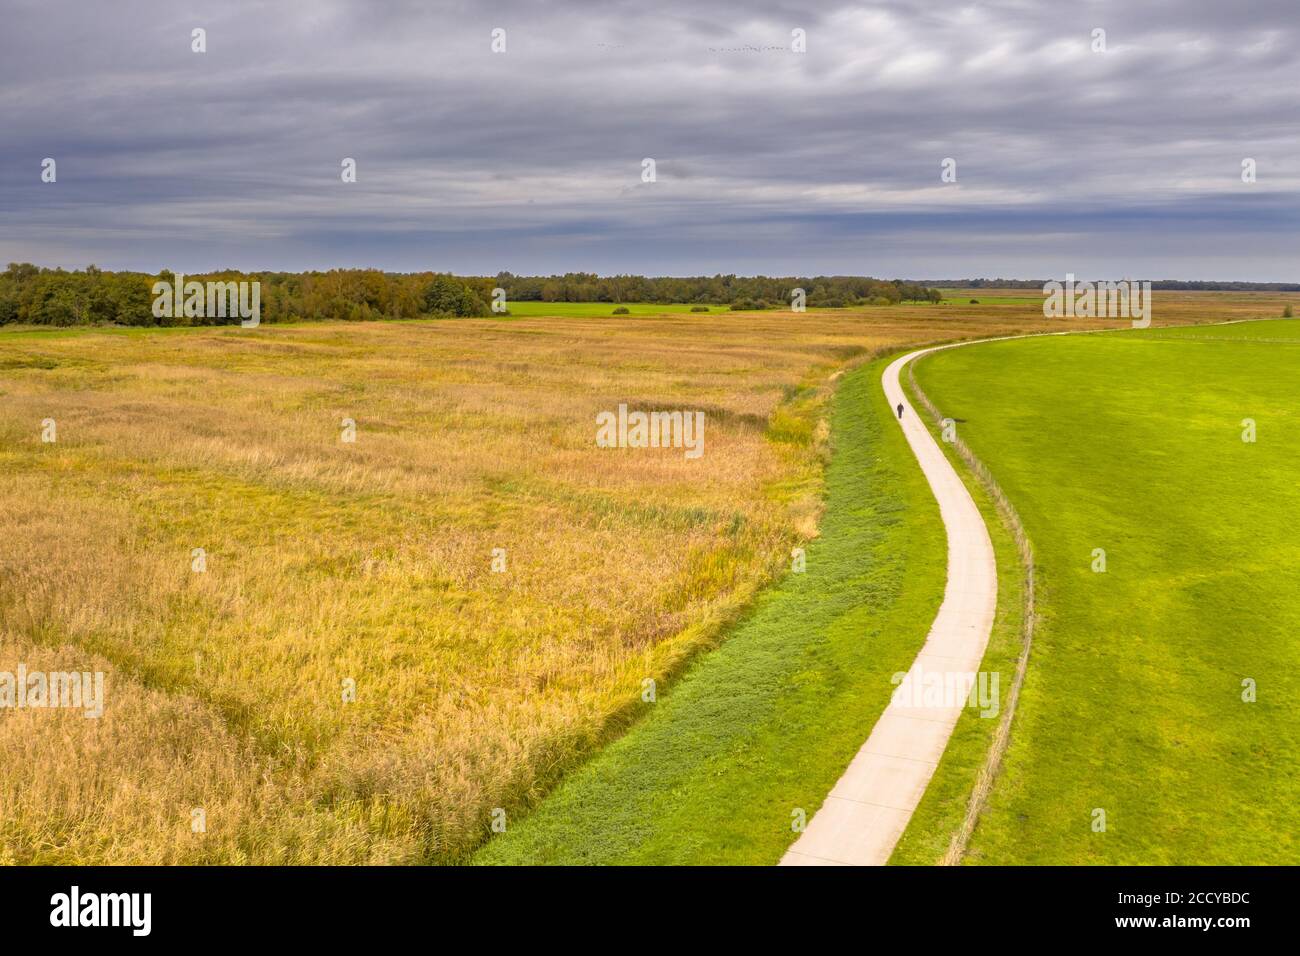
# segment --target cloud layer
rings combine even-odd
[[[773,2],[647,3],[256,2],[90,4],[48,0],[7,4],[0,56],[0,257],[52,265],[150,269],[378,267],[466,272],[849,273],[915,277],[1089,275],[1300,280],[1300,123],[1295,82],[1300,21],[1282,0],[1238,8],[1207,0],[1166,3],[895,2],[868,7]],[[42,158],[57,159],[58,182],[40,182]],[[356,158],[358,182],[340,181],[342,158]],[[207,53],[190,52],[193,28],[207,30]],[[940,163],[956,159],[957,183],[940,182]],[[1244,158],[1257,161],[1257,183],[1241,182]],[[657,181],[640,181],[645,157],[656,160]],[[506,52],[492,53],[491,32],[505,29]],[[805,31],[806,53],[792,51],[792,30]],[[1106,52],[1093,52],[1093,30],[1105,29]]]

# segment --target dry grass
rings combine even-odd
[[[42,710],[0,711],[0,862],[411,862],[457,860],[484,836],[492,807],[516,808],[620,727],[648,676],[662,680],[713,639],[758,588],[780,570],[792,542],[816,532],[825,431],[820,412],[837,368],[895,345],[1049,328],[1032,303],[814,313],[311,325],[165,331],[0,331],[0,669],[103,670],[109,674],[105,717]],[[594,447],[595,414],[623,402],[636,407],[705,410],[705,456],[688,462],[680,450],[605,450]],[[1266,296],[1157,298],[1157,322],[1277,314]],[[340,442],[341,419],[356,419],[357,442]],[[207,573],[191,571],[191,549],[207,549]],[[190,832],[191,809],[206,810],[207,833]],[[491,572],[492,548],[506,548],[507,573]],[[57,421],[57,443],[40,442],[44,418]],[[356,702],[343,702],[342,681],[356,680]]]

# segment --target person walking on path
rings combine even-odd
[[[901,421],[904,409],[904,405],[900,402],[897,407],[897,411],[898,417]]]

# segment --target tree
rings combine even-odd
[[[424,308],[427,313],[438,315],[463,316],[481,316],[487,313],[487,307],[468,286],[460,280],[448,274],[436,274],[427,286],[424,293]]]

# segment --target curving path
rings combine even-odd
[[[964,699],[943,707],[918,707],[910,694],[908,700],[891,700],[863,745],[807,827],[781,860],[781,865],[880,865],[886,863],[922,796],[945,748],[964,705]],[[882,386],[891,408],[904,405],[899,423],[938,502],[948,541],[947,580],[942,603],[926,640],[908,673],[913,675],[958,672],[971,673],[979,670],[994,620],[997,597],[996,563],[988,530],[968,490],[904,394],[899,381],[900,371],[910,362],[923,355],[967,342],[913,351],[893,361],[882,373]]]

